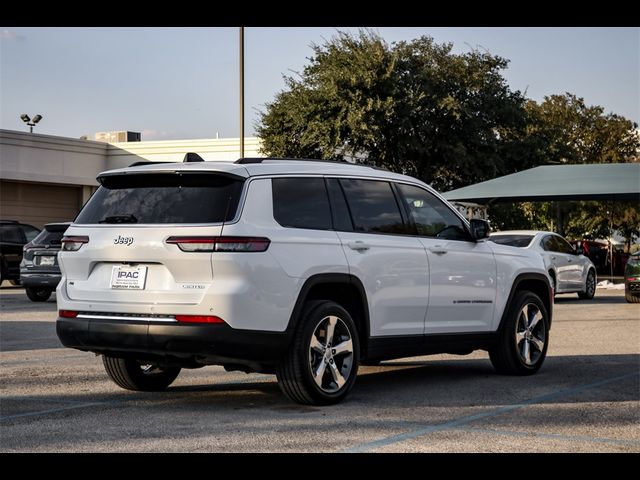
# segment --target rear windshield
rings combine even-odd
[[[218,223],[233,219],[237,210],[244,181],[238,178],[200,172],[194,173],[133,174],[103,177],[102,184],[83,208],[75,220],[76,224],[140,223],[145,224],[179,224]]]
[[[499,244],[511,246],[524,248],[528,246],[531,242],[534,236],[532,235],[492,235],[489,240]]]
[[[49,231],[45,229],[40,232],[35,238],[32,242],[32,244],[37,245],[44,245],[57,246],[61,245],[61,240],[64,235],[64,231]]]

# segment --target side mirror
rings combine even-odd
[[[490,227],[489,222],[479,219],[470,219],[470,232],[473,239],[477,241],[483,239],[488,238],[491,230]]]

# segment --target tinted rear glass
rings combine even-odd
[[[44,245],[57,246],[61,245],[61,240],[64,235],[64,231],[54,231],[42,230],[32,242],[35,245]]]
[[[285,227],[325,230],[332,229],[331,214],[324,178],[278,178],[272,180],[274,218],[281,225]]]
[[[103,178],[102,184],[85,206],[75,220],[75,224],[118,223],[165,224],[218,223],[231,220],[235,216],[243,186],[244,180],[218,175],[200,172],[184,174],[133,174],[108,177]]]
[[[528,246],[531,242],[534,236],[530,235],[490,235],[490,241],[499,244],[517,247],[524,248]]]

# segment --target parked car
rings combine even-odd
[[[486,349],[497,372],[529,376],[541,367],[547,352],[553,305],[551,284],[540,254],[487,242],[489,224],[477,218],[469,222],[429,186],[414,178],[365,166],[334,162],[271,159],[242,159],[237,162],[198,162],[136,166],[100,173],[99,187],[64,235],[59,260],[62,276],[56,291],[58,306],[57,335],[65,346],[101,354],[106,371],[117,386],[133,390],[162,390],[171,384],[182,369],[221,364],[228,370],[275,373],[283,392],[296,402],[307,404],[333,404],[343,399],[354,385],[359,363],[435,353],[467,354],[477,349]]]
[[[640,250],[630,256],[625,267],[624,275],[625,281],[625,297],[627,302],[632,303],[640,303]]]
[[[60,250],[62,237],[70,224],[70,222],[64,223],[52,223],[45,225],[44,229],[30,242],[23,247],[23,257],[20,267],[20,279],[29,299],[35,302],[42,302],[48,300],[60,281],[61,275],[57,259],[57,254]]]
[[[583,255],[582,251],[574,249],[564,238],[554,232],[536,231],[503,231],[491,233],[490,240],[496,243],[527,249],[537,252],[542,256],[546,268],[552,280],[554,289],[556,294],[569,293],[577,293],[580,299],[592,299],[595,295],[597,280],[596,268],[590,259]]]
[[[19,284],[20,274],[20,265],[22,258],[24,245],[35,238],[41,231],[33,226],[28,224],[24,224],[13,220],[0,220],[0,284],[5,280],[9,280],[15,285]]]
[[[588,257],[593,263],[596,269],[597,274],[602,275],[608,275],[623,276],[625,266],[630,255],[624,252],[623,245],[617,244],[610,245],[606,242],[591,240],[573,240],[568,242],[576,249],[582,249],[584,255]],[[613,248],[613,254],[610,253],[610,248]]]

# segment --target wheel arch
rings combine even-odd
[[[314,300],[330,300],[336,302],[348,311],[352,317],[357,327],[361,346],[361,354],[367,351],[368,339],[370,334],[369,311],[367,298],[365,289],[361,281],[355,275],[340,273],[315,274],[306,280],[301,289],[290,317],[286,330],[291,338],[300,320],[302,311],[306,302]]]
[[[499,333],[502,329],[514,298],[518,292],[526,290],[530,291],[539,296],[547,311],[548,317],[549,329],[551,328],[553,312],[553,295],[550,283],[545,274],[531,272],[529,273],[523,273],[517,276],[514,281],[499,324],[498,331]]]

